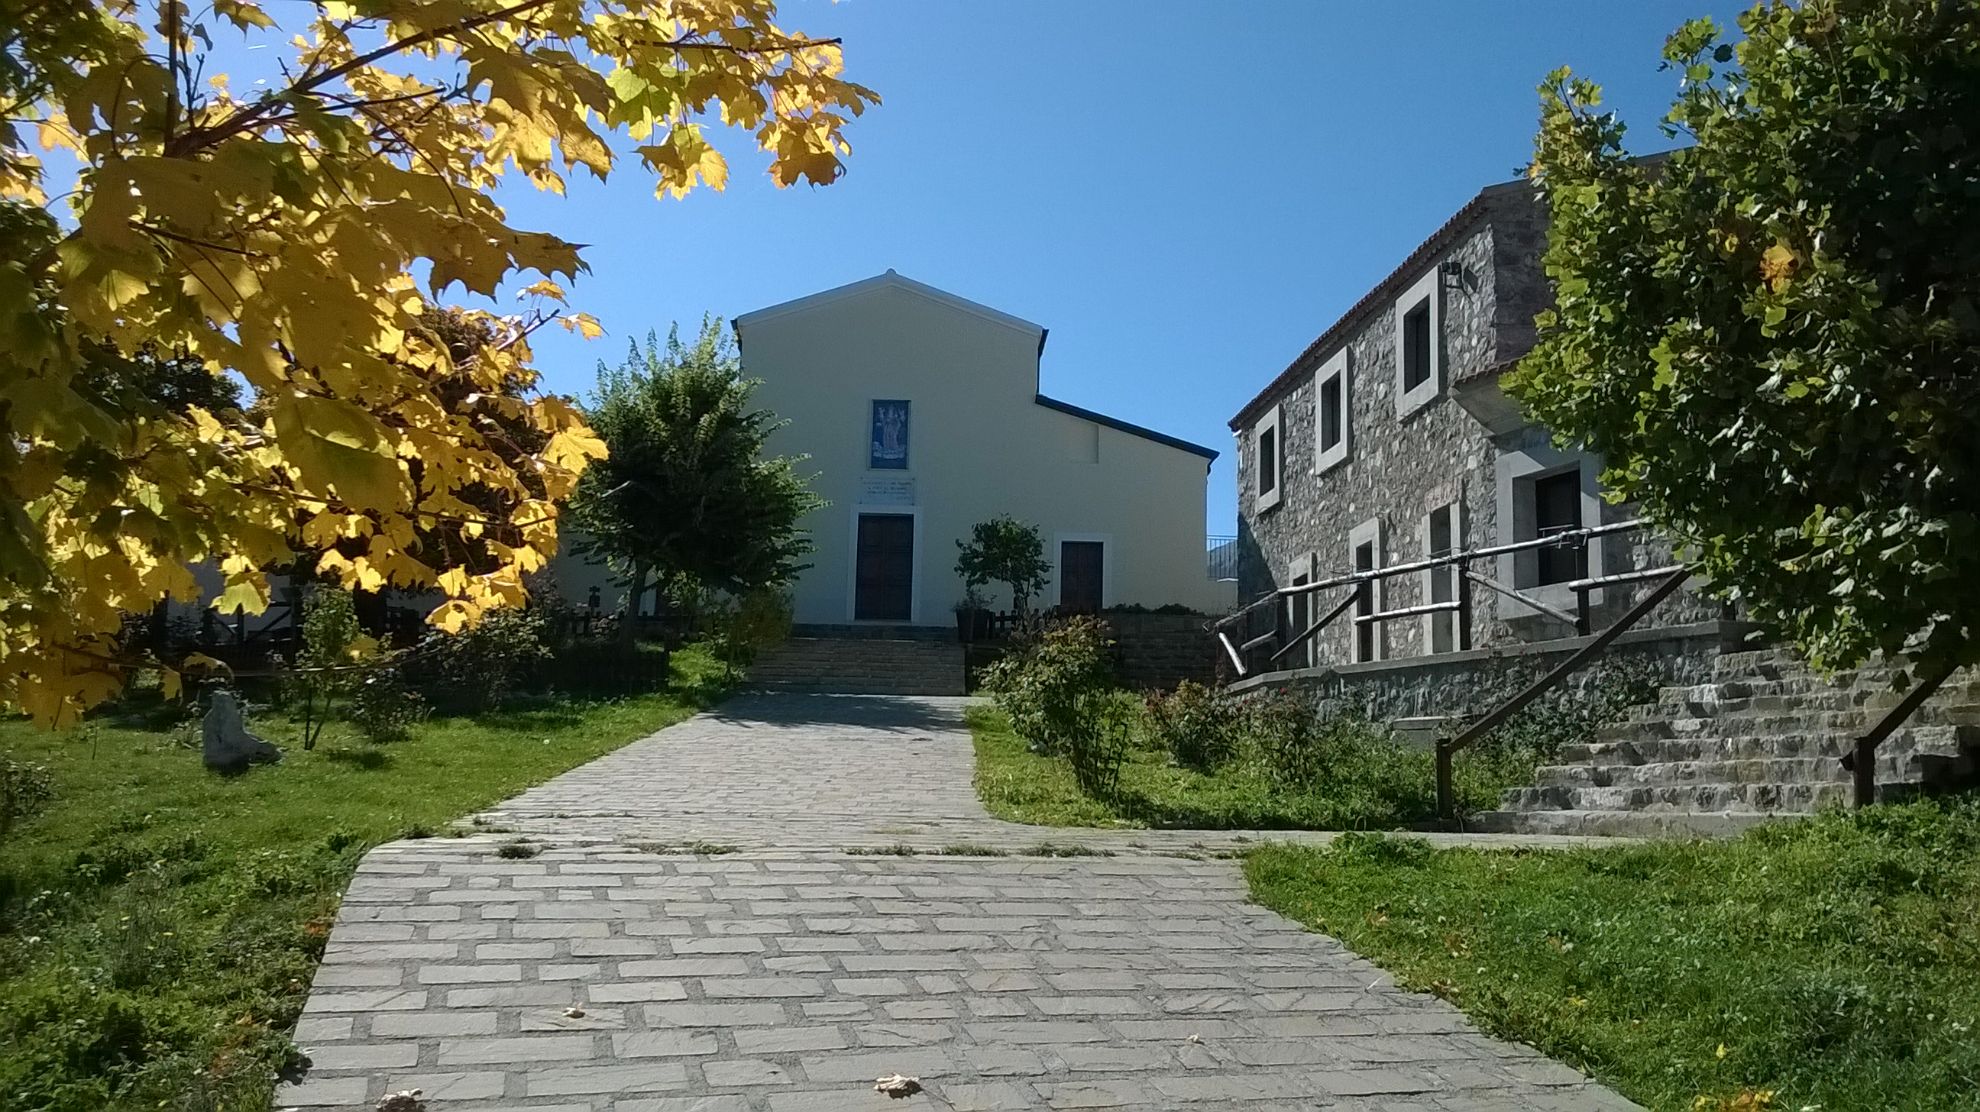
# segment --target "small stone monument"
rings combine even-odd
[[[247,730],[241,710],[232,692],[223,689],[213,691],[202,725],[202,754],[205,765],[210,768],[230,771],[242,769],[252,761],[272,762],[281,760],[282,754],[278,748]]]

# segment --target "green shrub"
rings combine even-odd
[[[1083,615],[1049,627],[1034,639],[1020,645],[985,670],[984,685],[1018,734],[1037,752],[1066,756],[1089,711],[1086,698],[1107,690],[1112,685],[1111,644],[1103,621]]]
[[[19,820],[29,817],[41,810],[54,795],[53,783],[45,767],[16,761],[9,757],[0,757],[0,837],[4,837]]]
[[[793,605],[788,593],[776,588],[764,587],[750,591],[739,597],[726,599],[710,614],[715,623],[715,648],[717,656],[731,673],[748,666],[761,651],[789,638],[793,621]]]
[[[351,594],[339,588],[317,587],[305,604],[302,625],[302,648],[295,661],[295,669],[284,678],[287,699],[300,701],[303,714],[302,738],[304,750],[313,750],[330,718],[334,702],[352,689],[357,678],[350,669],[355,659],[369,649],[369,641],[360,628]]]
[[[1214,688],[1185,679],[1171,694],[1153,690],[1144,697],[1143,724],[1154,745],[1167,752],[1176,766],[1199,772],[1212,772],[1236,756],[1241,741],[1246,713],[1243,704]]]
[[[1556,757],[1565,745],[1594,743],[1600,727],[1621,721],[1632,706],[1652,701],[1668,676],[1659,664],[1638,658],[1618,657],[1598,662],[1585,681],[1548,692],[1479,742],[1478,747],[1488,757],[1510,758],[1533,765],[1544,764]],[[1506,689],[1491,701],[1496,704],[1514,692]]]
[[[1243,725],[1248,747],[1280,787],[1303,788],[1319,779],[1328,762],[1325,744],[1329,732],[1314,703],[1298,691],[1282,689],[1257,696],[1247,704]]]
[[[388,662],[365,671],[352,692],[348,710],[348,716],[368,740],[379,743],[402,740],[409,735],[411,728],[426,716],[426,704],[422,695],[408,687],[398,667]]]
[[[1072,724],[1065,736],[1066,754],[1080,790],[1090,798],[1104,800],[1115,796],[1134,730],[1134,710],[1132,705],[1112,691],[1097,690],[1084,693],[1075,700]]]
[[[549,658],[549,623],[543,612],[532,608],[506,607],[486,612],[475,624],[457,633],[432,632],[410,654],[405,666],[412,684],[437,700],[457,701],[479,710],[499,706],[532,680]]]

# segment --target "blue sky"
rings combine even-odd
[[[1481,186],[1510,178],[1529,157],[1540,78],[1563,62],[1603,82],[1642,151],[1668,146],[1654,126],[1676,85],[1657,65],[1663,37],[1686,17],[1711,14],[1730,26],[1736,4],[1591,0],[1390,0],[1220,4],[907,0],[786,0],[786,26],[846,39],[847,75],[878,90],[885,102],[853,125],[848,176],[829,188],[774,189],[759,157],[735,146],[730,189],[661,202],[631,161],[607,184],[575,180],[567,198],[504,189],[513,222],[587,244],[592,272],[573,287],[573,305],[597,315],[609,334],[590,343],[547,329],[535,350],[552,389],[585,391],[599,359],[619,360],[627,338],[711,311],[728,316],[892,269],[1050,328],[1041,373],[1045,393],[1223,451],[1210,477],[1208,532],[1236,531],[1231,415],[1309,342]]]

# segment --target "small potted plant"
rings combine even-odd
[[[979,594],[975,586],[971,584],[964,595],[954,606],[959,640],[966,643],[985,638],[990,615],[985,598]]]

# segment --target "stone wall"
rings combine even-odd
[[[1365,707],[1373,717],[1383,721],[1435,718],[1469,718],[1485,713],[1541,677],[1588,641],[1585,637],[1517,645],[1370,664],[1352,664],[1304,669],[1253,677],[1231,685],[1232,692],[1288,688],[1309,692],[1316,698],[1348,700]],[[1601,682],[1606,674],[1622,668],[1653,668],[1663,684],[1698,684],[1711,679],[1713,661],[1721,652],[1736,650],[1753,627],[1741,623],[1707,622],[1689,626],[1634,631],[1624,635],[1599,658],[1564,681],[1564,690],[1580,693]]]
[[[1205,626],[1211,619],[1198,615],[1108,613],[1102,616],[1112,629],[1116,644],[1118,673],[1122,684],[1134,690],[1171,689],[1185,679],[1208,684],[1216,681],[1215,655]]]
[[[1108,625],[1113,639],[1116,679],[1129,690],[1172,689],[1184,679],[1211,685],[1219,680],[1214,646],[1205,626],[1213,619],[1203,615],[1111,613],[1099,615]],[[1008,652],[1008,642],[971,643],[966,650],[967,689],[974,692],[980,684],[982,670]]]

